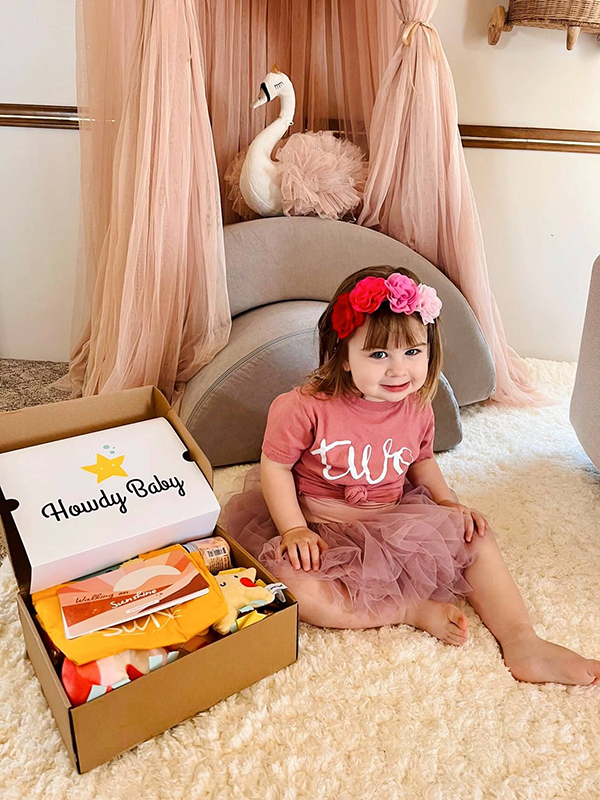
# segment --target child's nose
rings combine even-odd
[[[386,372],[386,376],[391,377],[402,377],[406,375],[406,369],[402,366],[399,365],[395,367],[390,367]]]

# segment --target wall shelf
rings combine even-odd
[[[488,27],[488,42],[491,46],[497,44],[503,31],[510,31],[516,26],[533,27],[547,29],[560,29],[566,31],[566,46],[569,51],[574,47],[580,32],[594,33],[600,40],[600,0],[509,0],[508,9],[502,5],[496,6]]]

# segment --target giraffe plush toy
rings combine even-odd
[[[274,595],[267,589],[255,584],[256,574],[256,568],[250,568],[244,569],[235,568],[219,572],[216,577],[228,607],[228,612],[222,619],[212,625],[213,629],[224,635],[238,630],[237,618],[239,613],[272,603],[275,599]]]

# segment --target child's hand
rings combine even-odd
[[[278,561],[282,561],[283,555],[287,550],[291,564],[297,571],[302,567],[305,571],[316,570],[320,569],[320,550],[327,550],[329,546],[319,535],[308,528],[300,526],[285,532],[278,550]]]
[[[487,518],[479,512],[460,503],[448,500],[445,500],[438,503],[440,505],[453,508],[463,514],[465,541],[471,542],[474,532],[483,537],[489,528]]]

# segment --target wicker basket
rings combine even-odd
[[[508,10],[502,6],[497,6],[488,27],[488,42],[493,45],[497,43],[502,32],[512,30],[513,26],[523,26],[554,29],[563,29],[567,31],[567,49],[571,51],[581,31],[600,34],[600,0],[510,0]]]
[[[600,0],[510,0],[507,17],[507,22],[511,24],[547,28],[565,28],[572,26],[600,31]]]

